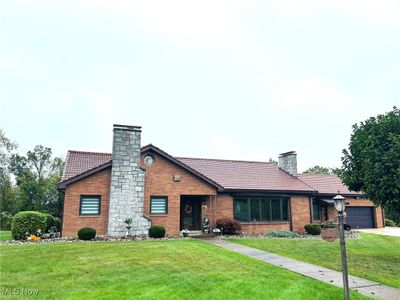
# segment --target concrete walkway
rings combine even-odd
[[[308,263],[266,252],[220,239],[204,239],[204,242],[230,250],[273,265],[284,268],[311,278],[333,285],[343,288],[342,272],[340,272],[329,269]],[[400,289],[387,286],[372,281],[349,275],[349,285],[351,289],[367,296],[376,298],[389,300],[400,299]]]
[[[386,228],[381,228],[363,229],[356,229],[357,231],[362,232],[375,234],[391,236],[398,237],[400,237],[400,227],[384,227]]]

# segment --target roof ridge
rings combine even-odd
[[[272,162],[264,161],[260,161],[242,160],[226,159],[208,158],[204,158],[186,157],[174,157],[177,159],[185,159],[202,160],[220,161],[231,162],[237,162],[254,163],[260,163],[269,164],[273,164]]]
[[[99,154],[108,155],[112,155],[112,153],[107,152],[103,152],[89,151],[73,150],[68,150],[67,153],[68,156],[68,153],[77,153],[92,154]]]

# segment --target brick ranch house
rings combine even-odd
[[[281,154],[279,158],[279,166],[266,162],[174,157],[151,144],[141,148],[141,128],[136,126],[114,125],[112,154],[92,152],[68,151],[63,175],[58,187],[64,194],[62,232],[63,236],[75,236],[80,228],[87,226],[94,227],[99,235],[121,236],[126,234],[124,219],[133,218],[131,234],[146,234],[150,225],[161,225],[165,227],[168,235],[178,235],[182,229],[200,230],[203,217],[207,216],[213,226],[218,218],[224,217],[233,218],[241,222],[243,232],[254,233],[263,233],[273,230],[287,230],[302,232],[305,224],[316,223],[336,217],[332,199],[339,191],[346,199],[347,222],[354,228],[373,227],[383,227],[383,211],[361,194],[349,191],[335,175],[324,175],[297,174],[297,157],[294,151]]]

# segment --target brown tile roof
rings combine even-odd
[[[195,158],[178,158],[177,159],[207,177],[216,182],[227,190],[257,190],[286,191],[292,191],[313,192],[312,188],[303,182],[283,171],[273,164],[268,162],[240,161],[232,160],[207,159]]]
[[[187,170],[209,182],[227,190],[245,190],[303,192],[310,192],[317,191],[323,194],[336,194],[339,190],[342,194],[353,195],[361,195],[358,193],[349,191],[343,184],[338,176],[330,175],[300,174],[298,178],[291,176],[272,163],[264,162],[212,159],[194,158],[173,157],[153,145],[149,145],[142,148],[142,151],[152,150],[170,159],[175,163],[179,164]],[[67,154],[66,161],[61,182],[67,184],[72,180],[78,180],[82,176],[86,176],[93,173],[93,172],[111,162],[112,157],[111,153],[107,153],[76,151],[69,150]]]
[[[66,159],[62,177],[61,182],[65,181],[71,178],[86,172],[90,170],[98,167],[106,163],[111,162],[112,156],[110,153],[88,152],[69,150]]]
[[[337,194],[339,190],[341,194],[346,195],[361,195],[361,194],[350,190],[345,186],[339,177],[335,175],[325,174],[313,174],[303,173],[299,175],[299,179],[316,189],[319,193],[324,194],[333,194],[331,195]]]

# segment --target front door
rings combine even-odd
[[[201,230],[201,207],[202,199],[201,197],[187,196],[181,196],[180,217],[180,225],[181,229],[196,230]]]

